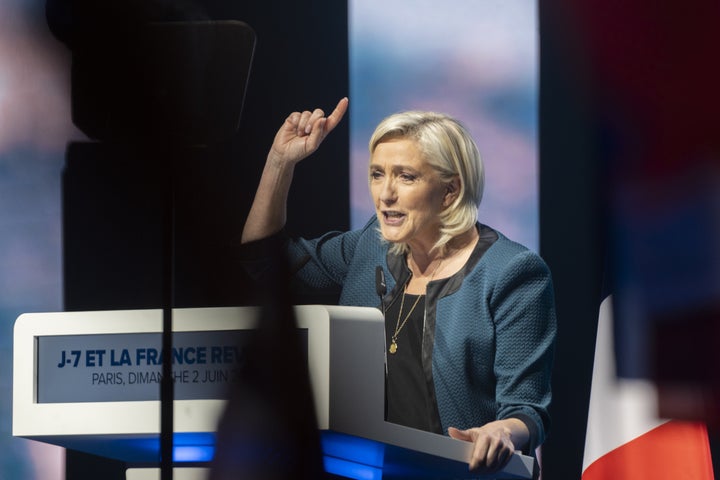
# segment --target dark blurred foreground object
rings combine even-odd
[[[254,342],[246,347],[246,361],[241,370],[239,381],[234,384],[224,413],[219,422],[214,460],[209,480],[228,480],[240,478],[251,480],[276,480],[295,479],[320,480],[326,477],[307,360],[307,352],[303,348],[296,324],[293,310],[294,300],[290,292],[290,275],[283,251],[279,247],[273,256],[274,261],[262,290],[267,293]]]
[[[46,9],[49,26],[54,35],[70,48],[72,55],[72,112],[74,124],[94,140],[118,143],[139,142],[155,143],[170,142],[176,145],[203,145],[229,139],[237,133],[255,44],[255,33],[246,23],[234,20],[210,21],[193,3],[156,1],[96,2],[89,0],[49,0]]]
[[[587,48],[588,86],[596,128],[595,151],[601,158],[606,175],[602,180],[606,191],[608,228],[614,301],[614,326],[618,376],[650,379],[658,386],[658,416],[707,423],[716,470],[720,462],[720,377],[716,368],[716,353],[720,348],[720,156],[720,137],[716,113],[720,110],[720,65],[716,60],[720,32],[717,28],[720,5],[716,0],[698,0],[688,9],[672,3],[657,4],[649,1],[595,0],[563,3],[572,14]]]
[[[720,346],[717,317],[720,312],[720,204],[718,200],[720,155],[717,115],[720,105],[720,64],[715,60],[720,31],[717,27],[720,5],[716,0],[698,0],[686,9],[676,3],[612,0],[540,2],[541,26],[541,183],[542,251],[557,281],[558,318],[574,319],[558,326],[569,341],[559,341],[556,366],[576,372],[553,377],[553,433],[543,447],[543,476],[549,478],[581,478],[587,407],[583,397],[589,390],[594,342],[605,246],[608,251],[613,300],[618,374],[624,377],[653,379],[659,386],[661,417],[706,420],[710,427],[718,422],[720,377],[711,358]],[[668,394],[672,389],[675,408],[670,410]],[[575,226],[570,238],[564,233],[569,225]]]
[[[131,305],[137,308],[164,307],[161,458],[163,478],[172,478],[172,453],[173,393],[170,358],[171,346],[171,308],[176,307],[176,265],[206,264],[208,246],[204,238],[217,239],[217,230],[199,228],[192,216],[209,203],[201,194],[200,208],[177,208],[178,191],[199,182],[188,168],[193,159],[202,159],[205,167],[218,166],[218,153],[209,148],[232,139],[238,130],[255,44],[255,32],[241,21],[210,21],[189,3],[156,1],[96,2],[85,0],[50,0],[46,5],[48,24],[55,35],[70,48],[72,61],[72,122],[95,142],[70,145],[63,180],[63,218],[65,310],[115,309]],[[88,457],[69,450],[66,475],[70,479],[88,478]],[[100,462],[91,475],[114,478],[124,469],[115,462]],[[196,234],[177,239],[177,221]],[[118,242],[118,235],[137,239],[129,242]],[[107,268],[119,261],[119,269]],[[184,251],[176,258],[177,246]]]
[[[253,30],[243,22],[234,21],[151,23],[144,27],[120,50],[111,43],[74,53],[72,69],[72,111],[74,124],[93,139],[112,142],[138,141],[144,143],[170,142],[176,145],[207,145],[232,138],[238,130],[255,42]]]
[[[613,279],[615,290],[615,324],[618,374],[624,377],[653,379],[660,389],[660,413],[662,417],[706,421],[715,429],[720,428],[720,375],[716,372],[713,353],[720,348],[720,217],[720,134],[716,115],[720,108],[720,66],[715,58],[720,32],[716,27],[720,12],[720,3],[714,0],[698,0],[687,10],[674,4],[658,5],[649,1],[629,2],[613,0],[585,2],[571,6],[577,12],[587,41],[592,83],[591,88],[598,125],[597,145],[607,172],[606,180]]]
[[[135,3],[59,2],[48,2],[48,17],[53,29],[72,51],[72,111],[74,123],[94,141],[73,143],[68,148],[63,187],[65,309],[155,308],[163,304],[163,257],[169,254],[162,226],[171,216],[174,280],[175,306],[200,306],[242,303],[233,289],[242,294],[242,281],[230,268],[227,259],[235,247],[232,217],[236,217],[241,197],[236,190],[240,167],[230,151],[233,137],[237,135],[256,41],[254,31],[241,20],[208,21],[196,12],[185,16],[201,20],[175,21],[184,12],[158,13],[150,7],[161,4],[149,1],[143,9]],[[68,5],[76,8],[71,18],[61,14]]]

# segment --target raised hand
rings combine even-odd
[[[340,100],[332,113],[326,117],[323,110],[318,108],[312,111],[294,112],[288,116],[276,135],[268,157],[269,161],[285,164],[294,165],[317,150],[324,139],[340,122],[348,108],[348,99],[345,97]]]
[[[315,151],[330,132],[338,125],[348,108],[348,98],[342,98],[333,111],[327,118],[321,109],[292,113],[287,118],[277,133],[267,158],[255,197],[243,229],[242,238],[243,243],[264,238],[280,230],[286,221],[286,205],[295,165]]]

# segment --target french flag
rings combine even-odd
[[[658,418],[658,391],[652,381],[618,378],[616,374],[613,340],[612,297],[607,296],[600,307],[589,410],[583,464],[582,480],[640,480],[644,479],[661,480],[710,480],[714,478],[706,424]]]

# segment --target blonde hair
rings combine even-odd
[[[460,180],[460,187],[457,197],[440,215],[440,238],[433,247],[445,253],[449,242],[455,237],[467,231],[475,225],[478,215],[478,207],[482,198],[484,186],[484,171],[482,159],[475,143],[466,128],[458,121],[447,115],[433,112],[409,111],[391,115],[383,120],[376,128],[369,141],[369,149],[371,156],[379,144],[393,139],[406,139],[415,141],[421,152],[425,161],[439,173],[441,181],[448,183],[457,175]],[[408,253],[409,247],[404,243],[394,243],[391,247],[391,252],[399,254]]]

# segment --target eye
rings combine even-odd
[[[412,174],[410,173],[404,172],[399,175],[399,177],[403,182],[410,183],[414,182],[417,178],[417,175]]]
[[[372,180],[376,180],[382,178],[383,174],[378,170],[372,170],[370,173],[370,179]]]

